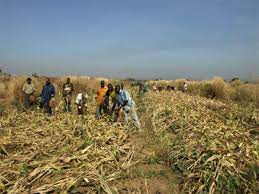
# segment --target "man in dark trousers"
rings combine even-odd
[[[43,87],[41,95],[41,103],[40,107],[43,108],[44,106],[44,112],[50,114],[48,115],[52,115],[52,111],[49,102],[50,104],[50,100],[55,96],[55,89],[53,85],[51,83],[50,78],[46,78],[46,83]]]
[[[74,86],[73,85],[70,81],[70,78],[67,78],[67,82],[63,85],[63,91],[64,107],[64,112],[71,112],[71,105],[72,95],[74,90]]]
[[[35,91],[34,85],[32,84],[32,80],[31,78],[27,78],[26,82],[23,86],[23,99],[24,109],[27,111],[31,106],[32,105],[31,98]]]
[[[106,108],[105,103],[104,101],[106,93],[108,89],[106,85],[105,87],[105,81],[103,80],[102,79],[100,88],[98,88],[97,92],[97,96],[96,98],[97,102],[96,117],[98,119],[102,118],[101,117],[101,115],[102,111],[106,113],[107,113],[107,106]]]

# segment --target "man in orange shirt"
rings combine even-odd
[[[105,107],[105,105],[104,101],[106,93],[108,89],[105,85],[105,83],[103,79],[101,82],[101,86],[97,91],[97,103],[96,118],[99,119],[100,119],[102,111],[103,110],[105,112],[107,112],[107,107]]]

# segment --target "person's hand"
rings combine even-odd
[[[122,107],[118,107],[117,109],[116,107],[114,111],[117,113],[119,113],[121,108]]]

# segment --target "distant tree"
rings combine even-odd
[[[0,69],[0,73],[2,73],[2,69]]]
[[[32,77],[37,78],[39,78],[39,75],[37,73],[33,73],[32,76]]]
[[[235,77],[231,79],[231,82],[238,81],[239,81],[241,80],[237,77]]]
[[[137,81],[133,78],[128,78],[125,80],[129,81],[133,81],[131,82]]]

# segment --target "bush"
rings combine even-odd
[[[190,83],[192,84],[188,84],[188,88],[187,92],[190,94],[194,95],[198,95],[205,96],[202,94],[203,88],[203,84],[201,83]]]
[[[215,98],[215,94],[211,83],[206,83],[202,85],[201,90],[201,96],[208,98],[212,98],[211,99]]]
[[[224,92],[225,84],[224,80],[220,77],[214,77],[212,81],[212,88],[214,97],[218,99],[223,99],[225,95]]]
[[[235,92],[231,99],[235,101],[243,101],[252,102],[256,102],[256,88],[252,87],[248,85],[241,85],[237,87],[235,87]]]

